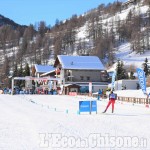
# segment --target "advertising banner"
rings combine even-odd
[[[79,113],[84,112],[89,112],[91,115],[91,112],[96,112],[97,114],[97,101],[79,101]]]
[[[97,101],[91,101],[91,112],[96,112],[97,114]]]
[[[138,68],[136,69],[139,81],[140,86],[144,94],[148,93],[146,91],[146,82],[145,73],[142,69]]]
[[[114,71],[112,77],[111,88],[111,92],[114,88],[115,84],[116,72],[117,71]]]
[[[90,114],[90,108],[91,110],[90,105],[90,101],[79,101],[79,112],[89,112]]]

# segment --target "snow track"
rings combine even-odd
[[[0,150],[50,150],[54,149],[61,150],[65,149],[78,150],[82,149],[87,150],[95,149],[96,150],[101,148],[97,146],[91,147],[88,142],[90,135],[97,134],[102,135],[106,135],[123,138],[127,136],[133,137],[142,138],[147,140],[147,144],[144,148],[139,146],[135,148],[133,147],[127,148],[123,147],[111,147],[111,145],[102,148],[102,150],[122,150],[127,149],[132,150],[137,149],[142,150],[140,149],[149,150],[150,148],[150,139],[149,141],[150,134],[149,130],[150,122],[150,109],[143,107],[145,106],[134,105],[126,103],[121,104],[120,102],[116,102],[115,109],[115,113],[111,115],[111,108],[109,108],[107,114],[103,115],[101,113],[105,108],[107,104],[107,100],[98,101],[98,114],[93,114],[91,115],[87,114],[83,114],[79,115],[76,113],[78,109],[78,100],[89,99],[91,98],[87,97],[79,97],[61,96],[39,95],[13,95],[15,96],[7,95],[0,95]],[[74,145],[74,147],[63,147],[55,148],[50,142],[44,149],[41,145],[41,134],[45,134],[48,139],[48,135],[61,134],[61,136],[72,137],[76,139],[81,139],[87,141],[86,146],[81,148],[80,145]],[[67,108],[69,110],[68,114],[64,113]],[[56,111],[51,108],[56,108],[56,110],[62,110],[60,111]]]

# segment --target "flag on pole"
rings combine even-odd
[[[111,92],[114,88],[115,84],[116,72],[117,71],[114,71],[112,77],[111,90]]]
[[[138,68],[136,69],[139,81],[140,86],[144,94],[147,94],[146,89],[146,82],[145,73],[142,69]]]

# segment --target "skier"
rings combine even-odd
[[[112,114],[114,111],[114,107],[115,101],[117,98],[117,94],[113,93],[113,91],[111,91],[111,93],[109,95],[109,101],[105,110],[103,113],[105,113],[110,105],[112,104]]]

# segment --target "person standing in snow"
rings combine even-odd
[[[114,107],[115,101],[117,98],[117,94],[113,93],[113,91],[111,91],[111,93],[109,95],[109,101],[104,112],[103,112],[104,114],[112,103],[112,114],[114,111]]]

